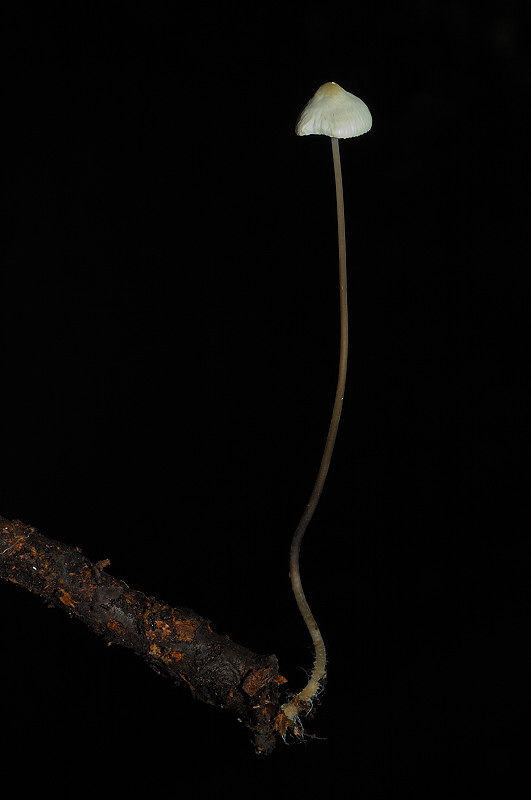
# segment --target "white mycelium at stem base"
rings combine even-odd
[[[372,125],[371,113],[364,102],[335,83],[329,82],[321,86],[302,111],[296,126],[297,135],[323,134],[331,137],[336,191],[339,259],[340,313],[340,351],[338,377],[335,399],[329,430],[319,470],[310,499],[293,537],[290,554],[290,577],[297,604],[313,641],[315,652],[314,666],[308,682],[304,689],[280,708],[285,718],[300,734],[299,719],[301,713],[310,710],[326,676],[326,651],[324,641],[304,594],[300,575],[299,562],[301,542],[320,498],[331,461],[341,414],[346,381],[348,349],[348,317],[345,226],[342,180],[338,138],[353,138],[369,131]]]

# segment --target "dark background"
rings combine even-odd
[[[277,749],[269,758],[254,757],[245,731],[229,716],[194,702],[127,652],[108,647],[80,625],[11,585],[2,585],[2,735],[14,754],[32,756],[26,786],[88,776],[108,788],[221,792],[311,796],[322,778],[326,797],[378,796],[390,787],[433,797],[509,785],[526,772],[529,744],[528,632],[530,443],[528,202],[531,64],[524,2],[412,2],[267,5],[146,3],[17,4],[2,32],[4,94],[4,232],[1,289],[1,514],[37,526],[43,534],[80,547],[92,560],[111,559],[109,571],[133,587],[206,616],[218,631],[259,652],[276,652],[290,688],[299,689],[312,662],[309,639],[295,609],[287,572],[288,545],[315,479],[331,409],[337,368],[337,241],[331,151],[327,138],[294,136],[296,115],[321,83],[333,79],[368,102],[374,130],[341,145],[347,211],[351,344],[348,386],[337,449],[321,504],[303,545],[302,568],[306,591],[325,636],[330,658],[328,687],[309,731],[325,739]]]

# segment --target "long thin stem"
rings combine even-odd
[[[287,703],[282,706],[282,711],[287,718],[294,722],[304,710],[311,708],[312,701],[319,690],[326,675],[326,651],[324,641],[306,598],[302,587],[299,562],[301,544],[307,528],[313,516],[322,492],[330,465],[336,439],[342,408],[346,381],[348,352],[348,314],[347,291],[346,246],[343,192],[339,144],[338,138],[331,138],[336,192],[339,257],[340,331],[340,348],[338,378],[334,404],[328,433],[320,466],[310,499],[293,536],[290,553],[290,577],[297,604],[313,641],[315,652],[315,660],[312,672],[305,688]]]

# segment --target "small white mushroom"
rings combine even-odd
[[[367,106],[363,101],[334,82],[329,82],[322,85],[306,105],[300,115],[296,127],[296,133],[300,136],[319,134],[337,138],[352,138],[368,132],[372,126],[372,119],[371,114]]]
[[[346,383],[348,348],[348,315],[345,223],[342,178],[338,138],[349,138],[362,135],[371,129],[372,119],[369,109],[364,102],[335,83],[329,82],[320,87],[300,114],[295,131],[300,136],[315,134],[325,135],[331,137],[335,181],[338,230],[340,316],[340,344],[338,378],[335,399],[328,433],[320,466],[310,499],[292,539],[290,555],[290,577],[297,604],[313,641],[315,653],[314,665],[307,684],[300,692],[281,706],[279,730],[284,733],[290,726],[296,735],[302,736],[301,714],[309,712],[326,679],[326,650],[323,638],[303,591],[299,565],[299,559],[302,540],[319,501],[326,479],[334,448],[341,414]]]

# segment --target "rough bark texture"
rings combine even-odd
[[[83,556],[79,549],[42,536],[34,528],[19,521],[8,521],[0,516],[0,577],[24,587],[81,620],[96,633],[110,642],[130,648],[143,657],[154,670],[167,676],[177,683],[185,683],[196,699],[233,711],[252,732],[256,753],[268,753],[274,749],[279,716],[278,686],[285,681],[278,673],[277,658],[273,655],[258,655],[211,630],[209,621],[184,608],[174,608],[131,588],[103,571],[110,564],[108,560],[93,563]]]

